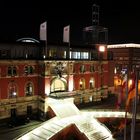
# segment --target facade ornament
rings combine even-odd
[[[56,66],[55,67],[55,72],[61,79],[62,75],[63,71],[64,71],[64,67],[62,62],[58,62]]]

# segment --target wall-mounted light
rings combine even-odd
[[[117,71],[116,67],[115,66],[114,72],[116,75]]]
[[[133,86],[132,85],[132,79],[130,79],[129,82],[129,87]]]
[[[82,85],[82,81],[80,81],[79,84]]]
[[[13,96],[16,96],[16,92],[13,92]]]
[[[44,54],[43,56],[44,60],[46,57]]]
[[[101,52],[105,52],[105,46],[101,45],[100,47],[99,45],[99,51]]]

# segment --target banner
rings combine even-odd
[[[132,77],[132,84],[131,84],[129,89],[128,92],[128,97],[126,103],[126,107],[128,110],[129,103],[130,105],[130,100],[134,98],[136,95],[136,77],[134,73],[133,73],[131,77]]]
[[[127,74],[125,74],[122,81],[122,88],[125,88],[127,83]]]
[[[118,94],[117,107],[119,109],[121,105],[125,98],[125,91],[126,93],[125,89],[126,91],[127,79],[127,75],[126,73],[123,77],[122,81],[120,86],[118,86]]]
[[[65,26],[63,30],[63,42],[69,43],[70,41],[70,25],[66,26]]]
[[[40,24],[40,40],[44,40],[45,41],[46,40],[47,42],[47,22],[43,22],[45,23]]]

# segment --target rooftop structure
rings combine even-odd
[[[93,4],[92,7],[92,25],[90,26],[84,27],[83,30],[83,34],[84,40],[86,44],[107,44],[108,42],[108,29],[99,25],[99,6],[95,4]]]
[[[119,93],[119,87],[121,84],[126,74],[127,74],[127,77],[129,77],[129,81],[130,80],[132,76],[131,75],[137,71],[140,71],[140,44],[130,43],[126,43],[128,44],[117,44],[107,45],[107,48],[110,53],[111,54],[114,61],[114,68],[113,66],[114,72],[114,84],[116,91],[114,91]],[[138,92],[140,95],[140,80],[138,80]]]
[[[127,44],[119,44],[107,45],[108,50],[109,49],[112,48],[140,48],[140,44],[129,43]]]

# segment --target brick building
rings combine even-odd
[[[99,52],[100,45],[86,46],[71,46],[70,51],[67,46],[55,45],[47,45],[47,57],[43,59],[44,44],[38,43],[23,43],[11,43],[7,44],[7,43],[0,44],[0,55],[1,59],[0,64],[0,119],[5,119],[16,116],[20,115],[24,115],[31,116],[35,114],[40,116],[40,118],[47,119],[48,106],[47,101],[47,97],[51,96],[53,98],[60,98],[73,97],[76,105],[83,103],[87,103],[91,102],[101,101],[101,98],[107,98],[108,94],[108,90],[113,92],[113,69],[109,68],[113,66],[113,61],[108,59],[106,45],[104,52]],[[69,54],[69,59],[68,56],[68,52]]]
[[[132,79],[131,74],[132,72],[136,73],[135,72],[140,70],[140,44],[128,43],[130,44],[115,44],[109,45],[107,46],[108,50],[109,53],[111,54],[114,61],[114,85],[116,89],[122,82],[123,78],[122,79],[123,75],[124,75],[128,73],[128,82]],[[140,94],[140,82],[138,79],[138,91]]]

